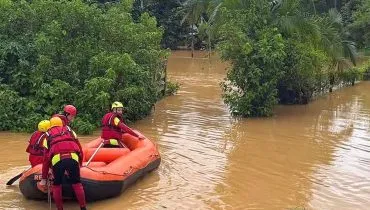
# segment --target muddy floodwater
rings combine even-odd
[[[163,159],[159,168],[140,180],[118,197],[88,204],[88,209],[236,209],[304,209],[335,210],[370,209],[370,82],[364,82],[334,92],[318,99],[308,105],[298,106],[277,106],[274,117],[254,119],[236,119],[231,116],[221,98],[221,90],[219,84],[225,76],[227,66],[215,57],[210,61],[203,55],[198,53],[195,59],[189,58],[190,52],[178,51],[171,54],[168,64],[168,76],[171,81],[178,81],[182,86],[177,95],[168,97],[158,102],[152,115],[131,125],[153,140],[158,146]],[[0,209],[50,209],[47,201],[34,201],[25,199],[20,192],[17,183],[10,187],[5,186],[6,181],[28,167],[27,155],[25,151],[29,134],[0,132]],[[66,202],[65,209],[79,209],[76,202]],[[95,135],[81,137],[85,143],[99,135],[98,131]]]

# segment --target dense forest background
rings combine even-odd
[[[354,84],[368,74],[370,67],[367,56],[370,50],[370,1],[362,0],[180,0],[146,0],[100,1],[2,0],[0,4],[0,94],[0,130],[32,131],[39,120],[46,119],[52,114],[60,111],[65,104],[74,104],[78,109],[78,116],[72,126],[80,133],[90,133],[99,126],[100,120],[113,101],[122,101],[127,109],[126,117],[130,122],[148,116],[156,101],[165,96],[174,93],[179,86],[166,81],[166,61],[171,49],[186,48],[193,50],[208,50],[209,56],[216,51],[231,66],[222,85],[224,100],[233,114],[246,117],[273,115],[273,108],[277,103],[288,104],[307,104],[317,95],[332,91],[335,87]]]

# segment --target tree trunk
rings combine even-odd
[[[317,12],[316,13],[316,8],[314,0],[311,0],[314,12],[315,16]]]
[[[194,35],[192,32],[192,36],[191,49],[191,56],[193,59],[194,55]]]
[[[329,78],[329,83],[330,87],[329,88],[329,92],[332,92],[333,90],[333,88],[335,80],[334,75],[333,74],[335,73],[330,73]]]
[[[164,64],[164,69],[165,73],[164,80],[164,92],[163,96],[167,95],[166,94],[167,88],[167,63],[168,61],[167,58]]]
[[[212,51],[211,45],[211,41],[210,34],[208,34],[208,41],[209,51],[208,56],[210,60],[211,57],[211,49]]]

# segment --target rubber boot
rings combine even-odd
[[[82,209],[86,209],[86,206],[85,195],[83,187],[81,183],[76,183],[78,184],[72,184],[72,187],[74,191],[76,197],[81,208]]]
[[[53,185],[52,189],[53,193],[53,198],[55,203],[58,210],[63,210],[63,206],[62,191],[62,186],[60,185]]]

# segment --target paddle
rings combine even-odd
[[[7,185],[11,185],[22,176],[24,172],[30,169],[32,167],[29,167],[29,168],[16,176],[9,180],[6,184]]]
[[[49,210],[51,210],[51,191],[50,190],[51,184],[49,179],[47,182],[48,187],[47,185],[48,189],[48,196]]]
[[[101,142],[101,143],[90,158],[85,166],[88,166],[96,154],[99,150],[104,144],[104,142]]]

